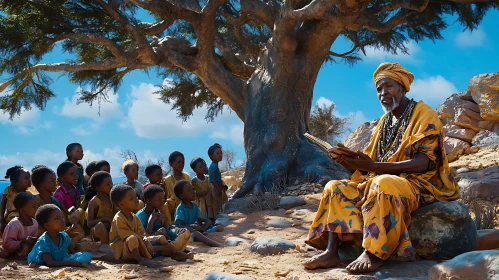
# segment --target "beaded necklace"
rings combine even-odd
[[[386,162],[398,149],[402,141],[403,136],[412,116],[416,103],[412,98],[407,105],[403,113],[400,118],[393,124],[393,116],[392,112],[388,113],[384,120],[381,133],[381,137],[380,141],[378,145],[377,153],[377,157],[379,162]]]

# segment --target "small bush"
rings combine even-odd
[[[470,206],[471,210],[475,217],[475,221],[477,230],[486,229],[493,229],[495,225],[495,219],[499,212],[497,205],[491,202],[485,202],[471,201]]]

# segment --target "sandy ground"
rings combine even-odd
[[[94,279],[99,280],[126,279],[126,275],[133,272],[139,276],[135,279],[201,279],[210,272],[215,271],[248,276],[258,279],[365,279],[380,279],[376,276],[408,277],[409,279],[426,274],[434,262],[426,261],[408,263],[398,262],[387,263],[378,274],[358,275],[349,275],[344,268],[346,264],[339,268],[326,270],[306,271],[301,264],[306,258],[318,253],[304,246],[304,240],[320,199],[320,194],[312,194],[305,196],[308,205],[296,208],[291,211],[279,210],[261,212],[245,216],[241,214],[230,214],[235,220],[221,233],[213,233],[211,237],[221,242],[232,236],[247,239],[248,243],[237,247],[211,248],[199,243],[194,243],[189,247],[195,254],[195,260],[186,262],[176,262],[168,258],[162,257],[154,260],[155,268],[147,268],[132,264],[116,264],[99,261],[92,261],[93,268],[72,268],[65,272],[65,276],[71,279]],[[284,254],[271,256],[262,256],[250,252],[249,245],[254,239],[263,236],[272,236],[284,238],[293,242],[301,247],[301,251],[291,250]],[[18,270],[8,270],[4,269],[12,260],[0,260],[0,279],[31,279],[36,276],[40,279],[58,278],[51,275],[60,268],[30,268],[25,261],[17,261]],[[273,219],[283,219],[288,221],[293,225],[288,228],[271,228],[266,225],[268,221]],[[162,272],[159,268],[173,266],[173,272]],[[83,245],[90,249],[99,245],[87,243]],[[286,277],[276,276],[279,272]]]

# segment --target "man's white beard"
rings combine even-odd
[[[382,108],[385,113],[387,113],[391,112],[396,109],[399,105],[399,103],[394,96],[391,96],[392,100],[392,102],[391,106],[388,106],[384,104],[381,102]]]

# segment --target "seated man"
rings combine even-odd
[[[416,102],[405,97],[415,76],[398,63],[382,63],[374,73],[374,80],[381,105],[386,113],[381,119],[374,131],[369,144],[364,153],[358,152],[356,157],[341,157],[336,160],[353,174],[350,180],[330,181],[325,187],[318,211],[309,231],[306,243],[324,252],[304,262],[305,268],[310,269],[335,267],[339,265],[338,246],[341,241],[362,240],[364,251],[359,258],[348,265],[347,270],[353,273],[375,271],[393,254],[410,259],[415,255],[407,229],[411,218],[410,213],[422,206],[436,200],[445,201],[455,200],[459,198],[456,182],[451,174],[443,145],[444,130],[436,112],[421,101]]]

